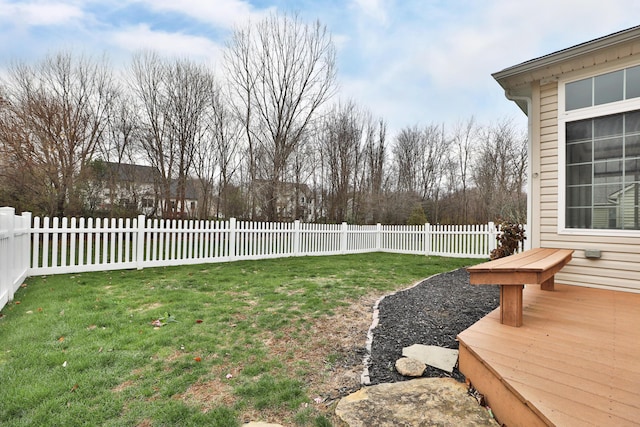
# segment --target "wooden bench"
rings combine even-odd
[[[525,284],[540,284],[543,290],[554,291],[554,275],[572,259],[573,250],[537,248],[517,254],[487,262],[466,268],[470,275],[470,283],[474,285],[485,284],[491,284],[500,285],[500,303],[501,323],[512,326],[518,327],[522,325],[522,314],[523,306],[522,291]]]

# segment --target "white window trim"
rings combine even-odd
[[[558,187],[557,192],[558,196],[557,215],[557,233],[563,235],[585,236],[640,237],[640,230],[598,229],[588,229],[566,228],[566,123],[568,122],[631,111],[640,110],[640,98],[637,98],[577,109],[565,112],[565,85],[575,81],[627,68],[633,65],[626,64],[612,69],[601,69],[578,75],[573,75],[569,78],[558,79]]]

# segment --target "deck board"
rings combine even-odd
[[[626,293],[556,284],[555,292],[540,291],[539,286],[527,286],[524,291],[523,327],[515,328],[500,324],[499,310],[495,310],[459,335],[461,352],[467,352],[460,360],[460,369],[492,405],[492,388],[496,388],[496,380],[521,402],[519,409],[500,407],[501,403],[497,401],[494,410],[499,421],[516,426],[519,411],[528,410],[539,417],[540,425],[637,425],[640,417],[640,294]],[[466,374],[467,365],[472,376]],[[472,356],[478,363],[469,361]]]

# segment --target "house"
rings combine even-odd
[[[92,163],[94,177],[89,199],[89,203],[95,205],[98,211],[106,212],[111,210],[115,207],[121,212],[140,213],[150,217],[161,217],[163,212],[162,199],[162,187],[163,179],[157,168],[145,165],[109,162],[99,160]],[[167,216],[173,218],[180,215],[186,218],[193,218],[198,216],[198,196],[195,183],[191,178],[185,181],[184,207],[177,198],[178,190],[177,180],[173,179],[169,184],[169,197],[166,208]]]
[[[530,160],[528,214],[529,238],[532,247],[566,248],[575,250],[572,262],[557,275],[557,280],[565,284],[640,292],[639,268],[640,262],[640,161],[640,26],[638,26],[513,66],[492,75],[505,91],[506,97],[516,103],[529,118],[529,156]]]
[[[522,327],[516,328],[502,323],[501,309],[495,310],[459,334],[459,369],[491,408],[500,424],[534,426],[637,425],[640,418],[639,390],[640,295],[640,209],[638,185],[640,181],[640,30],[639,26],[537,58],[497,72],[493,76],[504,89],[507,98],[515,102],[529,118],[528,237],[533,248],[573,249],[573,260],[555,275],[556,284],[552,292],[536,285],[526,285],[518,305],[523,317]]]
[[[160,172],[155,168],[150,166],[95,160],[91,165],[93,176],[90,194],[88,198],[90,204],[95,206],[98,211],[107,212],[115,208],[135,213],[142,213],[148,216],[155,216],[159,209],[157,201],[161,179]]]
[[[300,220],[304,222],[312,222],[315,206],[313,199],[313,193],[308,185],[291,182],[278,182],[275,189],[272,190],[273,182],[268,180],[254,180],[252,183],[252,191],[256,200],[256,217],[266,217],[268,212],[270,203],[275,201],[274,206],[278,220],[281,221],[287,221]],[[274,201],[270,197],[275,197]]]

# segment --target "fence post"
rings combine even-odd
[[[295,220],[294,223],[294,229],[293,250],[293,256],[299,256],[300,248],[300,220]]]
[[[490,256],[491,252],[497,247],[497,240],[496,238],[498,233],[495,226],[494,222],[490,221],[488,224],[488,252],[487,256]]]
[[[15,291],[14,287],[15,255],[15,209],[11,207],[2,207],[0,210],[0,229],[7,230],[7,247],[8,249],[4,257],[4,262],[5,270],[2,274],[6,275],[4,282],[7,287],[7,300],[12,301]]]
[[[431,236],[430,223],[425,223],[424,227],[425,227],[424,237],[425,237],[424,249],[425,251],[425,256],[430,256],[431,252]]]
[[[228,252],[230,260],[234,259],[236,255],[236,219],[234,218],[230,218],[229,221],[229,250]]]
[[[30,261],[31,249],[31,236],[32,216],[32,212],[23,212],[22,215],[23,221],[22,219],[24,231],[28,236],[22,241],[26,242],[23,246],[23,252],[21,255],[22,261],[22,265],[26,266],[27,277],[31,274],[31,265]]]
[[[143,269],[144,255],[144,246],[145,244],[144,239],[146,223],[146,219],[145,215],[139,215],[137,219],[136,228],[135,250],[136,262],[137,269],[139,270]]]
[[[342,222],[341,227],[341,244],[340,251],[341,255],[346,253],[348,240],[347,233],[347,224],[346,222]]]
[[[381,223],[377,223],[376,226],[376,241],[375,243],[376,247],[376,251],[381,251],[381,239],[382,227]]]

